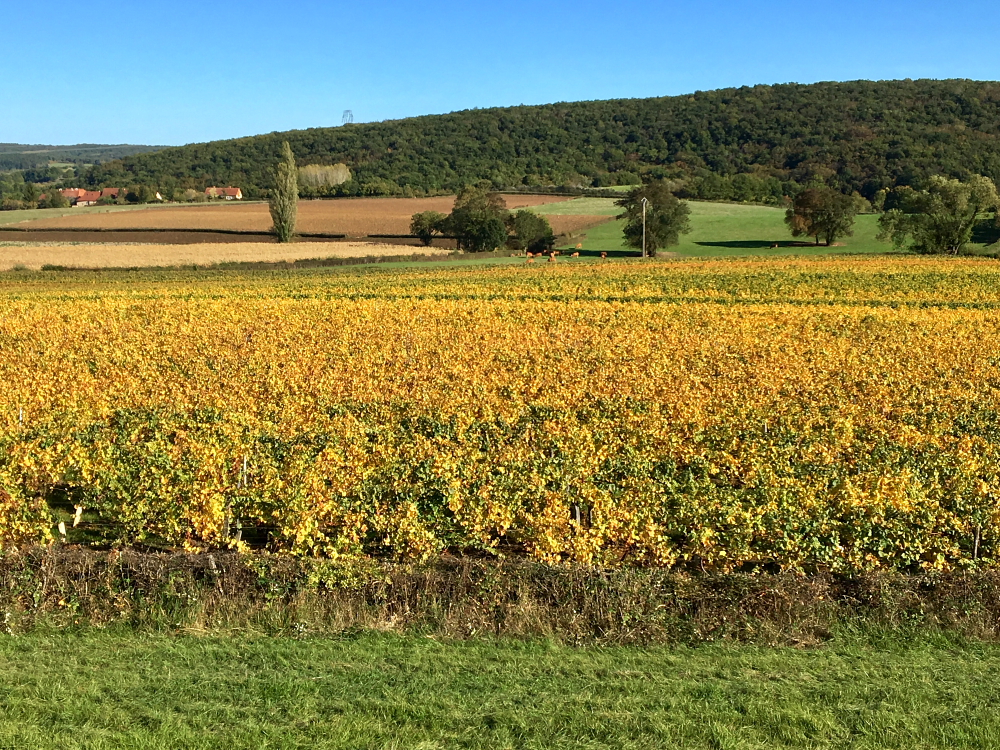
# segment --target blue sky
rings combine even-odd
[[[44,143],[121,142],[173,145],[297,128],[338,125],[346,108],[361,122],[482,107],[594,99],[671,95],[722,87],[796,81],[908,78],[1000,79],[995,37],[1000,27],[1000,3],[994,2],[767,1],[667,2],[473,2],[378,0],[351,3],[313,0],[142,3],[133,1],[28,3],[0,0],[0,46],[5,72],[0,79],[0,142]]]

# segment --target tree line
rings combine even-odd
[[[475,185],[463,188],[457,195],[452,212],[448,214],[432,211],[422,212],[412,215],[411,232],[429,247],[436,235],[449,236],[456,240],[459,251],[486,252],[505,247],[518,251],[538,253],[549,251],[554,247],[556,238],[547,219],[527,209],[509,212],[502,196],[495,192],[488,181],[481,181]]]

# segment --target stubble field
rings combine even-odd
[[[309,242],[285,244],[253,242],[225,242],[190,244],[133,244],[113,243],[91,244],[0,244],[0,271],[19,269],[39,270],[47,266],[88,269],[107,268],[137,268],[183,266],[203,266],[228,263],[248,263],[293,261],[310,259],[382,257],[407,255],[415,251],[428,255],[444,254],[451,251],[442,247],[417,248],[381,243],[359,242]]]

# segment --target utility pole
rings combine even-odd
[[[642,206],[642,218],[643,224],[642,247],[642,257],[647,258],[646,245],[646,210],[650,203],[646,197],[641,198]]]

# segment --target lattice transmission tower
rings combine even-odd
[[[354,122],[354,118],[352,110],[348,109],[344,110],[342,118],[342,124],[348,124]]]

